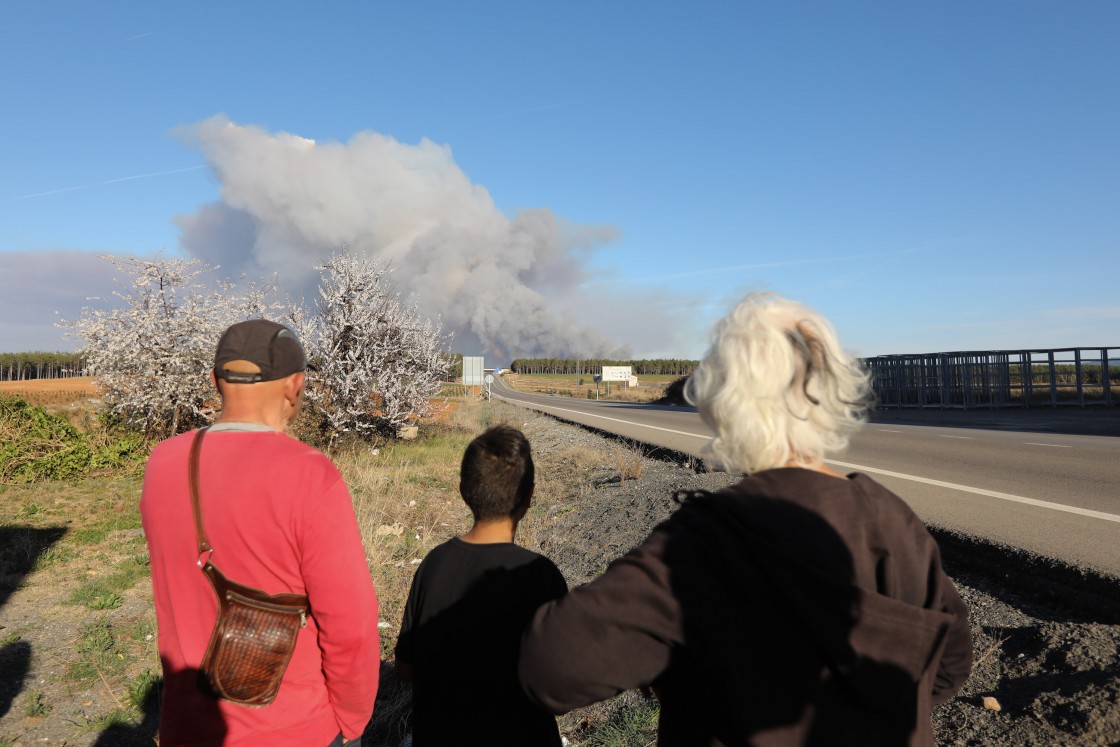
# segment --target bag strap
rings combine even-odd
[[[202,556],[208,552],[211,556],[214,551],[206,536],[202,519],[199,492],[199,464],[202,440],[209,427],[205,427],[197,431],[193,440],[189,457],[189,481],[193,514],[199,555],[197,563],[201,568],[204,564]]]

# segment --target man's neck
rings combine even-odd
[[[278,432],[285,432],[287,425],[283,418],[274,414],[255,409],[236,409],[224,408],[215,423],[248,423],[262,425]]]
[[[473,528],[459,538],[464,541],[473,544],[486,544],[513,543],[517,525],[511,516],[502,519],[492,520],[476,521]]]

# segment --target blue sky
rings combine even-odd
[[[625,347],[635,355],[700,356],[711,324],[748,290],[774,290],[814,306],[833,319],[846,346],[860,354],[1120,345],[1120,307],[1113,279],[1120,264],[1120,3],[853,3],[234,3],[8,2],[0,8],[0,350],[71,349],[52,322],[111,290],[111,268],[95,254],[196,256],[246,274],[296,276],[284,291],[306,292],[307,274],[285,272],[341,245],[397,264],[402,290],[419,293],[425,312],[439,313],[465,349],[503,356]]]

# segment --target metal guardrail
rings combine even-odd
[[[1005,351],[979,351],[879,356],[862,360],[870,372],[880,408],[920,408],[949,409],[1084,406],[1120,406],[1120,347]]]

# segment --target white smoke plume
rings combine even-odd
[[[617,236],[613,228],[572,225],[545,209],[523,210],[510,217],[497,208],[486,188],[472,183],[455,162],[449,148],[426,140],[411,146],[374,132],[360,132],[345,143],[319,143],[296,136],[236,124],[219,115],[180,131],[180,136],[201,152],[221,184],[220,201],[176,218],[183,249],[233,275],[278,277],[282,290],[309,297],[318,282],[314,266],[326,255],[341,248],[390,262],[397,289],[417,295],[424,313],[442,318],[445,330],[456,333],[455,349],[469,353],[479,351],[504,360],[519,356],[624,356],[629,353],[562,311],[587,306],[585,265],[588,254]]]

